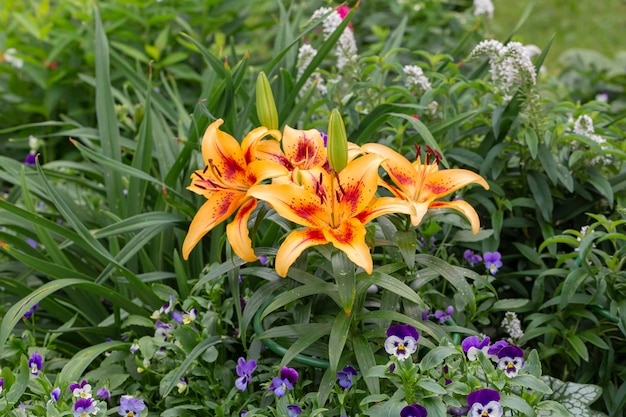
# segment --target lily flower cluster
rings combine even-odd
[[[347,255],[350,260],[368,273],[372,273],[373,265],[370,250],[365,241],[366,233],[365,225],[380,216],[396,213],[408,216],[412,225],[417,227],[429,209],[454,209],[467,218],[474,233],[480,229],[480,221],[474,208],[465,200],[439,201],[443,197],[471,183],[477,183],[488,189],[488,184],[480,175],[465,169],[439,169],[440,153],[427,147],[423,162],[419,146],[415,161],[411,162],[402,155],[383,145],[372,143],[360,147],[346,142],[338,145],[336,135],[329,135],[328,145],[318,130],[298,130],[285,126],[283,133],[263,127],[255,128],[239,143],[235,138],[219,129],[223,122],[220,118],[207,128],[202,141],[202,152],[204,167],[194,172],[189,190],[203,196],[207,199],[192,221],[183,244],[183,257],[187,259],[191,251],[205,234],[234,214],[234,219],[226,226],[226,235],[235,253],[245,261],[251,262],[259,260],[253,249],[247,222],[260,201],[264,201],[282,217],[303,227],[292,231],[286,238],[277,252],[275,266],[277,274],[285,278],[289,268],[303,251],[312,246],[330,244]],[[393,196],[377,197],[378,186],[388,190]],[[343,155],[343,163],[333,167],[333,156]],[[379,177],[378,167],[386,171],[388,178]]]

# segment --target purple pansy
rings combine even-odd
[[[103,388],[98,389],[96,393],[96,395],[100,398],[104,400],[109,400],[111,395],[109,390],[105,387],[101,387]]]
[[[501,261],[501,254],[496,251],[494,252],[485,252],[483,256],[487,270],[493,275],[496,275],[498,269],[504,265]]]
[[[72,393],[73,397],[84,398],[92,398],[91,389],[91,385],[87,383],[87,381],[83,379],[78,385],[78,383],[70,384],[69,388]]]
[[[252,374],[256,368],[257,364],[255,360],[251,358],[248,362],[242,357],[238,358],[238,363],[236,367],[236,372],[239,377],[235,381],[235,385],[240,391],[245,391],[248,383],[252,381]]]
[[[476,264],[482,261],[483,259],[479,254],[475,254],[472,250],[468,249],[464,251],[464,259],[467,260],[471,267],[472,267]]]
[[[33,152],[30,152],[25,158],[24,163],[25,165],[29,165],[34,166],[36,165],[37,158],[37,154]]]
[[[74,417],[87,417],[92,414],[94,414],[98,412],[96,405],[92,398],[79,398],[74,404]]]
[[[454,313],[454,307],[452,306],[448,306],[445,311],[440,310],[436,310],[434,314],[434,318],[438,320],[442,324],[446,321],[450,319],[452,314]]]
[[[38,303],[36,303],[25,313],[24,313],[23,317],[26,319],[30,318],[33,314],[34,312],[38,307]]]
[[[505,371],[506,375],[511,378],[515,377],[518,373],[520,369],[522,369],[525,363],[524,358],[523,359],[524,354],[522,349],[516,346],[508,346],[499,350],[498,355],[498,368]]]
[[[462,341],[461,346],[470,361],[476,361],[478,352],[482,350],[486,355],[489,347],[490,338],[486,337],[482,340],[477,336],[468,336]]]
[[[267,256],[261,255],[262,256],[258,256],[258,260],[261,265],[263,266],[267,266],[269,263],[269,258]]]
[[[132,396],[125,395],[120,398],[120,404],[118,412],[120,416],[129,417],[140,417],[141,413],[146,407],[144,403],[140,400]]]
[[[280,377],[273,378],[271,383],[268,389],[273,392],[277,397],[281,397],[288,391],[293,389],[293,385],[298,379],[298,374],[296,370],[292,368],[282,367],[280,373]]]
[[[501,404],[499,403],[500,395],[497,390],[489,389],[483,389],[471,392],[468,396],[468,403],[471,408],[468,417],[501,417],[503,414],[503,410]]]
[[[504,340],[500,340],[490,345],[488,350],[487,353],[490,358],[491,359],[495,362],[499,362],[498,354],[501,349],[510,345],[509,344],[508,342]]]
[[[33,353],[30,357],[28,363],[28,367],[30,368],[31,374],[36,375],[38,375],[39,372],[42,368],[43,359],[41,355],[37,353]]]
[[[2,378],[0,378],[0,394],[2,393],[4,384],[4,379]]]
[[[51,400],[55,402],[56,402],[59,400],[61,389],[60,391],[60,387],[55,387],[51,392]]]
[[[389,327],[386,333],[388,338],[384,341],[384,345],[386,352],[397,357],[402,362],[417,350],[417,342],[419,338],[419,335],[416,329],[412,326],[404,324],[398,324]]]
[[[427,412],[426,408],[420,405],[416,404],[406,405],[400,412],[400,417],[425,417],[427,416]]]
[[[171,336],[171,332],[173,328],[172,324],[167,324],[159,320],[156,320],[155,325],[155,337],[162,338],[164,342],[165,341]]]
[[[347,389],[351,388],[354,382],[352,378],[358,374],[355,368],[351,366],[346,366],[342,371],[338,371],[337,374],[338,383],[342,388]]]
[[[301,408],[297,405],[296,404],[292,404],[287,406],[287,411],[288,417],[296,417],[300,416],[302,412]]]
[[[178,311],[173,311],[172,314],[172,319],[179,324],[182,324],[183,322],[183,315]]]

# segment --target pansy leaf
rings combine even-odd
[[[540,379],[531,375],[518,375],[510,380],[511,384],[516,385],[523,387],[532,389],[538,392],[546,394],[551,394],[552,390],[549,386]]]
[[[532,407],[522,398],[516,395],[505,395],[500,399],[500,403],[504,408],[508,408],[517,411],[521,414],[531,417],[535,417],[536,414]]]
[[[455,355],[461,355],[461,352],[451,347],[447,346],[439,346],[432,350],[427,353],[421,361],[420,367],[423,371],[431,369],[443,364],[444,359],[450,356]]]

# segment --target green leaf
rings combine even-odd
[[[565,382],[549,376],[543,376],[542,380],[552,388],[553,394],[544,396],[544,400],[551,400],[562,404],[573,416],[590,417],[594,417],[597,415],[595,411],[590,409],[589,405],[596,401],[602,393],[602,388],[596,385],[573,383],[575,382]],[[551,415],[540,412],[540,416]]]
[[[576,335],[571,335],[566,337],[566,339],[569,344],[574,350],[580,358],[587,362],[589,361],[589,354],[586,346],[580,337]]]
[[[610,207],[613,207],[614,201],[614,193],[612,188],[610,184],[606,178],[600,173],[595,169],[591,171],[588,180],[592,185],[602,196],[606,198],[608,202]]]
[[[570,300],[580,286],[589,276],[588,271],[584,268],[579,268],[571,271],[567,276],[563,284],[561,292],[561,297],[559,305],[560,309],[562,310],[566,308],[570,301]]]
[[[16,404],[22,397],[27,388],[30,376],[31,375],[26,356],[22,356],[20,362],[20,371],[13,383],[9,389],[6,393],[6,398],[2,402],[6,401],[10,404]],[[4,340],[0,345],[0,347],[4,346]],[[4,318],[2,324],[4,326]]]
[[[416,261],[420,264],[434,270],[442,276],[457,290],[457,294],[469,305],[471,311],[476,311],[476,302],[474,294],[471,287],[462,273],[463,268],[455,268],[443,260],[427,254],[418,254],[416,257]]]
[[[536,133],[534,129],[528,129],[524,131],[524,137],[530,153],[532,159],[536,159],[537,157],[538,145],[538,138]]]
[[[531,389],[544,394],[551,394],[552,390],[547,384],[540,379],[534,376],[530,375],[518,375],[509,380],[511,384]]]
[[[340,312],[336,317],[333,323],[330,335],[328,347],[329,351],[329,362],[330,364],[329,371],[336,372],[341,355],[343,352],[347,339],[352,321],[353,316],[349,316],[342,312]]]
[[[545,177],[535,171],[529,171],[527,178],[528,184],[532,194],[537,204],[537,206],[544,220],[551,221],[553,208],[553,201],[549,186],[545,179]]]
[[[529,299],[502,299],[495,302],[491,309],[491,310],[496,311],[509,311],[517,309],[523,307],[529,303]]]
[[[129,348],[129,343],[118,341],[113,341],[109,342],[106,342],[83,349],[74,355],[62,369],[58,377],[58,381],[57,385],[62,386],[66,386],[75,381],[79,380],[89,365],[105,352],[125,347]]]
[[[109,69],[109,61],[108,42],[105,31],[100,18],[98,6],[93,6],[95,26],[95,41],[94,45],[96,90],[96,113],[101,147],[103,155],[116,161],[121,161],[120,142],[115,105],[113,97]],[[108,209],[119,215],[124,212],[123,188],[121,178],[117,172],[105,170],[104,175],[105,187],[108,200]]]
[[[558,176],[557,168],[556,163],[554,157],[550,151],[544,143],[539,146],[539,159],[544,170],[551,182],[556,185]]]
[[[359,367],[362,371],[369,370],[376,366],[376,359],[367,338],[362,335],[358,334],[351,338],[353,350]],[[372,394],[380,394],[380,388],[379,379],[376,377],[364,375],[364,380],[368,388],[368,392]]]
[[[420,367],[422,371],[425,371],[436,367],[443,364],[444,360],[450,356],[455,355],[461,355],[461,352],[454,348],[447,346],[438,346],[428,352],[420,362]]]
[[[400,296],[405,299],[413,302],[425,308],[425,304],[421,298],[412,288],[405,284],[395,277],[378,271],[375,269],[372,274],[358,274],[357,279],[359,281],[364,281],[370,284],[374,284],[381,288],[386,289]]]
[[[545,267],[545,264],[535,249],[521,243],[517,242],[513,242],[513,243],[523,256],[535,264],[541,267]]]
[[[503,395],[500,400],[500,404],[505,408],[509,408],[517,411],[527,416],[532,417],[536,416],[535,412],[531,406],[528,403],[518,396],[514,395]]]
[[[322,337],[329,334],[331,330],[331,326],[330,323],[309,323],[307,324],[298,324],[297,327],[300,327],[304,331],[300,337],[292,344],[284,355],[281,361],[281,366],[287,366],[296,356]]]
[[[212,336],[199,343],[185,358],[181,365],[168,373],[160,382],[159,391],[160,395],[163,397],[167,396],[177,385],[180,378],[184,377],[192,363],[209,348],[221,342],[222,340],[221,336]]]

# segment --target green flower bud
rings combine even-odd
[[[275,130],[279,128],[277,110],[270,84],[268,79],[264,72],[260,72],[256,84],[256,99],[257,115],[261,124],[271,130]]]
[[[340,172],[347,164],[348,160],[348,150],[347,135],[343,121],[340,112],[335,108],[331,113],[329,120],[328,131],[327,151],[329,164],[332,169],[336,172]]]

